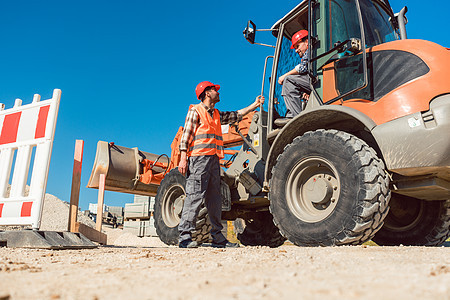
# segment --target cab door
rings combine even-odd
[[[363,21],[361,11],[360,0],[310,0],[310,39],[310,50],[311,56],[310,67],[310,71],[313,78],[313,87],[322,104],[331,104],[367,86],[368,80],[367,64],[366,43]]]

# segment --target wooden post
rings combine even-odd
[[[96,230],[100,232],[101,232],[102,227],[103,211],[104,195],[105,189],[105,174],[100,174],[99,176],[99,180],[98,199],[97,213],[96,224]]]
[[[98,231],[95,229],[85,225],[77,221],[76,226],[76,232],[82,233],[84,236],[92,241],[105,245],[107,244],[107,235]]]
[[[103,204],[105,185],[105,175],[101,173],[100,178],[99,196],[97,216],[96,230],[81,223],[77,222],[77,217],[79,202],[79,196],[81,180],[81,175],[83,154],[84,142],[83,140],[76,140],[75,149],[73,170],[72,183],[70,202],[69,213],[68,230],[71,232],[79,232],[86,236],[89,240],[95,241],[101,244],[107,244],[107,235],[101,232],[101,223],[103,216]]]
[[[81,178],[82,162],[83,156],[84,140],[76,140],[75,149],[73,169],[72,182],[71,191],[69,212],[68,231],[71,232],[77,232],[75,226],[76,226],[78,209],[79,203],[79,197]]]

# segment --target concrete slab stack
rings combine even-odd
[[[134,198],[134,203],[129,203],[125,204],[124,215],[124,225],[123,230],[131,233],[135,235],[140,237],[157,236],[156,231],[154,225],[153,213],[154,201],[154,197],[135,195]]]

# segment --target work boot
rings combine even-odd
[[[188,239],[190,240],[185,240],[179,243],[179,248],[198,248],[198,243],[195,241]]]
[[[220,243],[212,243],[211,246],[215,248],[236,248],[240,247],[238,243],[232,243],[227,240],[224,241]]]

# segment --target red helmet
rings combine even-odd
[[[204,82],[199,83],[196,88],[195,90],[197,98],[200,100],[200,96],[204,91],[206,88],[211,87],[215,87],[215,88],[217,92],[220,88],[220,85],[216,85],[208,81],[202,81]]]
[[[299,41],[308,36],[308,31],[306,30],[301,30],[297,32],[293,35],[291,42],[292,40],[292,44],[291,49],[294,49],[294,47]]]

